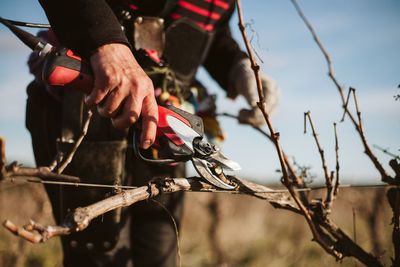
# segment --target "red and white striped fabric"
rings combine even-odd
[[[178,0],[176,7],[171,10],[170,18],[174,20],[184,17],[190,18],[194,21],[200,26],[208,31],[212,31],[214,29],[215,25],[231,7],[233,4],[233,0]],[[131,9],[138,12],[145,13],[149,12],[149,7],[153,6],[153,7],[160,3],[160,1],[138,0],[132,0],[130,5]]]

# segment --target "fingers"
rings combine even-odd
[[[120,129],[128,128],[138,120],[141,112],[142,104],[140,100],[132,97],[127,97],[124,101],[120,107],[121,111],[117,116],[112,118],[111,120],[114,127]]]
[[[90,94],[85,96],[85,103],[88,105],[96,105],[100,103],[111,91],[119,86],[119,82],[116,78],[116,75],[111,73],[116,72],[103,66],[93,65],[92,64],[92,68],[94,73],[94,83],[92,91]]]
[[[148,149],[154,142],[155,138],[157,129],[158,115],[158,110],[156,102],[154,96],[150,94],[151,95],[146,96],[142,101],[136,98],[128,97],[123,103],[121,108],[122,112],[117,116],[111,119],[112,123],[115,128],[123,129],[129,127],[138,120],[139,116],[142,115],[142,130],[140,138],[142,149]]]
[[[98,104],[97,108],[100,115],[105,117],[112,118],[116,116],[124,100],[127,96],[129,92],[129,88],[125,85],[121,85],[113,90]]]
[[[129,47],[125,45],[116,43],[105,45],[99,48],[90,58],[92,68],[94,76],[94,84],[92,92],[84,98],[87,105],[97,105],[99,114],[102,116],[110,118],[114,127],[122,129],[129,127],[138,120],[141,114],[143,119],[141,141],[143,148],[147,149],[154,141],[156,133],[158,114],[158,110],[154,95],[154,88],[151,80],[136,61]]]
[[[150,96],[148,96],[144,99],[142,109],[142,131],[140,139],[142,148],[144,149],[148,149],[154,142],[156,134],[157,129],[158,115],[158,108],[154,97]]]

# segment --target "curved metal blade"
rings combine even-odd
[[[219,188],[224,189],[230,190],[235,188],[235,186],[230,185],[226,183],[213,174],[212,173],[210,169],[208,168],[206,160],[202,160],[197,158],[192,158],[192,162],[196,170],[199,174],[199,175],[212,184]]]
[[[215,163],[219,166],[221,166],[224,170],[233,171],[237,171],[242,169],[238,163],[228,159],[218,151],[217,151],[213,153],[213,154],[206,158],[207,161]]]

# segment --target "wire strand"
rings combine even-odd
[[[57,185],[63,185],[79,187],[89,187],[104,188],[123,189],[135,189],[139,187],[131,186],[116,185],[98,184],[86,183],[74,182],[70,182],[52,181],[36,180],[28,179],[27,182],[34,183],[48,184]]]
[[[3,17],[3,20],[8,22],[14,25],[19,26],[34,28],[51,28],[51,25],[49,24],[34,23],[18,21],[8,19],[4,19]]]
[[[87,183],[73,182],[53,181],[39,180],[31,179],[27,179],[26,182],[31,183],[35,183],[55,185],[62,185],[80,187],[110,188],[117,189],[136,189],[139,187],[133,186],[116,185],[98,184]],[[230,193],[233,194],[238,193],[286,193],[289,191],[286,189],[275,189],[260,191],[237,191],[214,189],[216,190],[204,190],[200,192]],[[341,188],[380,188],[397,187],[396,185],[382,184],[361,184],[357,185],[353,184],[346,184],[338,186]],[[317,186],[304,188],[299,188],[293,190],[299,192],[304,191],[302,192],[307,192],[326,189],[326,185]],[[200,191],[187,190],[190,192],[198,192]],[[12,182],[14,180],[9,180]]]

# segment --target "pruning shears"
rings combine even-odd
[[[190,160],[198,174],[205,180],[219,188],[224,189],[233,189],[236,187],[231,185],[222,170],[232,171],[236,171],[241,169],[238,163],[228,159],[224,156],[215,145],[203,140],[204,132],[203,122],[200,117],[187,112],[170,105],[168,106],[158,106],[159,120],[157,126],[156,142],[152,145],[159,153],[160,159],[151,159],[144,156],[139,146],[139,142],[135,130],[134,139],[134,150],[137,157],[147,162],[162,164],[173,164],[179,162],[185,162]]]

